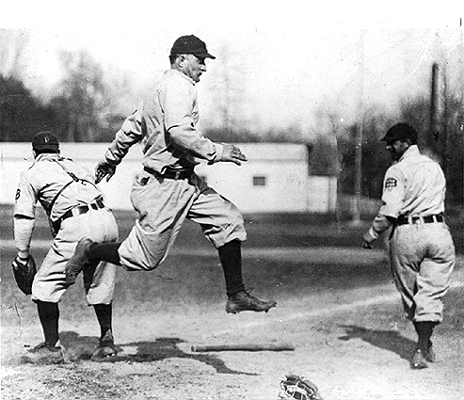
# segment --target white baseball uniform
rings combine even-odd
[[[93,184],[92,174],[69,159],[54,153],[46,153],[38,155],[31,167],[22,174],[17,191],[14,212],[14,227],[16,244],[19,252],[29,252],[34,225],[37,201],[39,202],[47,213],[54,237],[53,243],[38,271],[32,286],[32,300],[37,300],[55,303],[59,302],[66,289],[65,266],[73,254],[77,243],[82,238],[87,237],[95,241],[118,241],[118,228],[113,213],[102,204],[102,192]],[[111,303],[113,297],[116,266],[102,262],[98,266],[92,279],[84,275],[84,283],[88,305]]]
[[[243,218],[238,209],[229,201],[214,191],[192,171],[196,165],[204,159],[210,164],[221,161],[223,146],[204,137],[198,129],[199,112],[195,83],[191,78],[176,70],[171,69],[166,72],[157,87],[151,99],[125,120],[105,155],[106,161],[114,165],[119,164],[131,146],[137,142],[142,141],[143,155],[142,164],[144,168],[135,178],[131,195],[132,205],[140,216],[127,239],[123,241],[119,249],[119,253],[122,265],[129,270],[151,270],[157,267],[166,257],[185,218],[200,224],[205,236],[218,248],[233,240],[246,241],[246,234]]]
[[[455,263],[455,250],[450,231],[444,220],[444,205],[446,186],[444,174],[438,163],[420,152],[417,145],[412,145],[403,155],[398,162],[391,166],[386,172],[382,197],[383,205],[373,223],[373,231],[382,232],[388,224],[388,217],[396,220],[390,243],[390,256],[392,272],[397,288],[401,294],[406,314],[408,318],[417,322],[428,321],[441,322],[443,318],[443,297],[449,289],[451,276]]]

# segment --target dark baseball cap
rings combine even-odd
[[[59,150],[59,143],[57,137],[52,133],[48,131],[44,131],[37,133],[34,137],[32,141],[32,146],[33,150],[38,151],[47,151],[45,150],[56,152]]]
[[[391,143],[397,140],[406,139],[410,139],[413,144],[417,143],[418,133],[414,127],[407,123],[397,123],[388,130],[386,134],[381,140],[386,142]]]
[[[170,55],[175,56],[181,54],[192,54],[200,58],[208,58],[215,59],[216,57],[208,53],[205,42],[204,42],[194,35],[180,36],[174,43],[171,49]]]

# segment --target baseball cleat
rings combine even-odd
[[[92,262],[88,255],[88,251],[90,247],[94,242],[88,238],[84,238],[79,241],[76,247],[73,255],[66,265],[65,273],[66,275],[66,282],[68,286],[74,284],[78,275],[82,271],[86,268],[90,268],[96,262]]]
[[[109,330],[100,341],[99,345],[96,350],[92,355],[91,360],[96,362],[109,361],[115,358],[117,354],[114,343],[114,338],[111,331]]]
[[[426,358],[423,353],[420,349],[416,349],[414,353],[413,357],[411,361],[411,368],[414,369],[421,369],[428,368],[429,366],[427,362]]]
[[[41,343],[32,349],[28,351],[28,354],[21,357],[21,361],[24,363],[30,363],[39,365],[50,364],[60,364],[65,362],[63,349],[59,346],[50,346],[45,343]]]
[[[268,312],[269,310],[277,305],[276,301],[263,301],[255,297],[250,295],[247,291],[241,291],[236,294],[229,296],[228,300],[226,304],[226,312],[235,314],[243,311]]]

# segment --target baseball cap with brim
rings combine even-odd
[[[34,137],[32,142],[32,146],[33,150],[38,151],[50,150],[51,151],[59,151],[59,143],[57,137],[49,131],[44,131],[37,133]]]
[[[397,140],[410,139],[413,143],[417,142],[418,135],[415,128],[409,124],[405,123],[398,123],[393,126],[388,130],[386,135],[380,140],[389,143],[391,143]]]
[[[198,57],[203,59],[208,58],[215,59],[216,57],[208,53],[205,42],[193,35],[186,36],[182,36],[177,39],[172,46],[170,54],[173,56],[181,54],[192,54]]]

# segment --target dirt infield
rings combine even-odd
[[[224,302],[214,297],[203,302],[175,296],[160,305],[149,304],[147,297],[143,302],[134,295],[131,299],[121,292],[123,304],[115,302],[115,322],[116,342],[120,351],[116,362],[96,363],[88,360],[97,342],[95,321],[90,310],[76,307],[73,294],[62,306],[61,340],[67,351],[68,363],[56,366],[39,366],[20,363],[21,355],[41,340],[41,332],[35,319],[33,306],[19,297],[14,307],[2,302],[2,336],[2,399],[124,399],[131,400],[162,399],[267,400],[278,399],[279,381],[289,372],[306,376],[318,386],[324,399],[406,400],[415,399],[454,400],[463,399],[464,347],[463,335],[464,307],[463,262],[461,258],[454,279],[454,286],[446,298],[447,318],[437,330],[433,341],[439,353],[439,361],[426,370],[412,371],[408,362],[414,347],[415,335],[409,323],[402,318],[398,296],[390,282],[338,290],[301,293],[297,296],[279,296],[279,306],[266,314],[246,313],[231,316],[224,312]],[[294,351],[251,351],[192,352],[192,346],[217,344],[242,345],[282,344],[292,344]],[[6,293],[12,288],[4,284]]]
[[[409,362],[415,343],[415,334],[410,323],[403,318],[399,297],[393,285],[382,245],[370,252],[355,246],[364,227],[340,229],[328,226],[311,226],[297,219],[281,227],[256,220],[251,228],[252,240],[244,245],[244,273],[246,281],[258,296],[277,299],[278,307],[266,314],[244,313],[237,315],[226,314],[222,275],[215,252],[188,225],[164,265],[150,273],[118,272],[114,305],[114,330],[119,353],[116,361],[100,363],[89,361],[98,340],[98,329],[92,310],[84,304],[81,281],[68,291],[61,304],[60,337],[66,351],[67,363],[60,365],[34,365],[22,363],[21,356],[43,339],[34,304],[15,287],[9,265],[15,253],[10,236],[2,230],[1,256],[2,296],[1,319],[1,400],[121,399],[126,400],[278,400],[279,381],[289,372],[304,375],[316,384],[325,400],[462,400],[464,396],[464,261],[461,255],[453,279],[453,286],[445,299],[445,321],[437,328],[433,340],[440,359],[428,369],[417,371],[410,370]],[[191,346],[214,345],[273,345],[290,344],[295,350],[279,351],[234,351],[194,352]],[[40,225],[31,250],[39,263],[49,244],[45,224]]]

